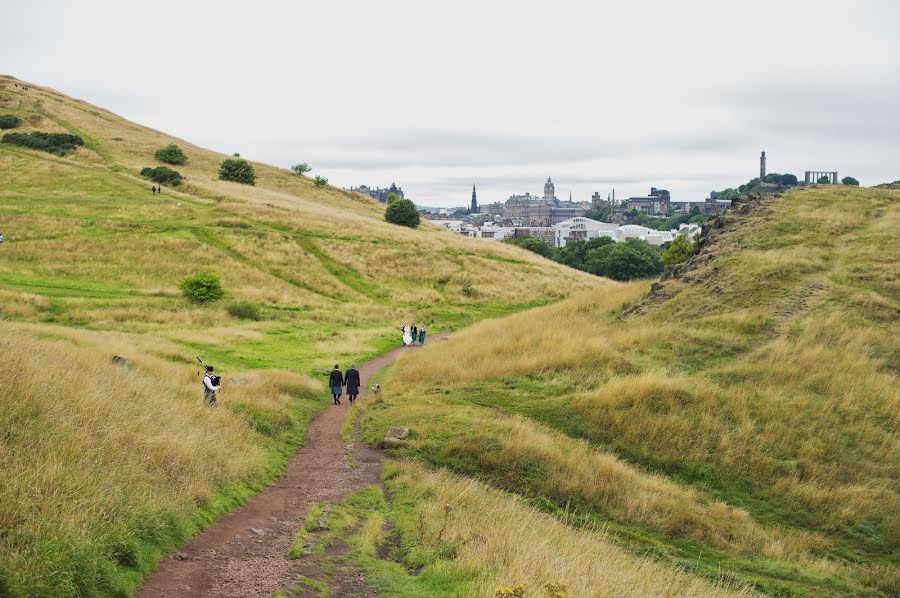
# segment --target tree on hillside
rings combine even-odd
[[[585,218],[593,219],[602,222],[610,222],[611,208],[610,206],[602,206],[596,209],[592,209],[585,213]]]
[[[795,175],[791,174],[782,174],[780,184],[784,186],[793,186],[798,184],[798,179]]]
[[[183,178],[181,174],[174,170],[164,166],[154,168],[146,167],[139,171],[141,175],[146,177],[157,183],[175,186],[177,186],[182,182]]]
[[[546,258],[551,258],[555,249],[541,239],[530,237],[520,237],[518,238],[508,238],[503,240],[504,243],[511,244],[538,254]]]
[[[729,201],[734,199],[739,196],[739,192],[733,188],[727,188],[720,192],[719,193],[719,199],[725,201]]]
[[[154,158],[159,161],[174,165],[181,165],[186,163],[187,157],[181,149],[175,144],[171,144],[157,150],[154,154]]]
[[[583,241],[575,241],[569,242],[557,252],[556,261],[578,270],[588,271],[585,263],[587,254],[590,250],[607,245],[614,244],[614,240],[605,236]]]
[[[0,115],[0,129],[11,129],[16,128],[20,126],[22,121],[18,116],[12,115]]]
[[[660,260],[664,266],[672,266],[676,264],[681,263],[693,256],[696,250],[696,244],[685,234],[677,236],[660,256]]]
[[[663,268],[656,251],[644,241],[636,240],[630,240],[624,243],[609,244],[589,251],[586,256],[586,266],[588,271],[598,275],[622,281],[651,277],[660,274]]]
[[[389,205],[400,199],[402,199],[396,193],[390,192],[387,197],[386,200],[387,205]]]
[[[848,176],[841,178],[841,184],[846,185],[859,186],[859,181],[853,177],[849,176]]]
[[[219,169],[218,178],[225,181],[230,181],[253,186],[256,180],[255,173],[253,166],[245,160],[238,158],[226,158],[221,164]]]
[[[399,199],[387,206],[385,213],[385,219],[387,222],[416,229],[420,222],[420,216],[413,202],[407,199]]]
[[[307,163],[299,163],[301,164],[296,164],[292,166],[291,170],[297,174],[303,176],[312,169]]]
[[[327,185],[329,180],[325,177],[320,175],[317,175],[313,180],[315,186],[319,187],[323,187]]]
[[[817,181],[818,184],[830,184],[831,180],[829,176],[825,175],[821,176]]]

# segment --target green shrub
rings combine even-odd
[[[307,163],[294,164],[291,169],[298,175],[303,176],[312,169],[310,167]]]
[[[631,239],[623,243],[606,244],[588,251],[585,260],[585,269],[594,274],[622,281],[652,277],[661,273],[663,269],[657,250],[644,241]]]
[[[177,165],[182,165],[186,163],[187,157],[179,147],[173,143],[157,150],[154,154],[156,160],[170,164]]]
[[[848,176],[841,178],[841,183],[844,185],[859,186],[859,181],[853,177],[849,176]]]
[[[218,179],[226,181],[230,181],[253,186],[256,181],[255,172],[253,166],[245,160],[240,158],[227,158],[221,163]]]
[[[315,186],[320,187],[326,186],[328,183],[328,179],[325,177],[318,175],[313,179]]]
[[[660,257],[660,261],[667,266],[671,266],[685,261],[694,255],[696,248],[696,244],[690,239],[686,235],[682,234],[677,236],[669,245]]]
[[[237,302],[230,303],[225,307],[228,314],[236,318],[257,321],[261,319],[261,309],[256,305],[246,301],[239,301]]]
[[[398,199],[387,206],[385,213],[385,219],[387,222],[416,229],[420,221],[420,216],[413,202],[407,199]]]
[[[20,133],[8,133],[3,136],[2,142],[47,152],[56,155],[62,156],[79,146],[84,146],[83,139],[75,135],[56,133],[33,132],[28,134]]]
[[[143,176],[148,178],[157,183],[175,186],[179,185],[182,182],[183,178],[181,174],[165,166],[152,168],[146,167],[141,170],[140,174]]]
[[[532,237],[519,237],[517,238],[508,238],[503,240],[504,243],[514,245],[530,251],[547,258],[552,258],[554,252],[554,248],[544,241],[540,239]]]
[[[0,129],[11,129],[16,128],[20,126],[22,122],[20,118],[14,115],[0,115]]]
[[[225,292],[221,284],[220,278],[218,274],[207,272],[202,272],[186,277],[179,283],[179,287],[186,298],[191,301],[197,303],[204,303],[218,300],[224,296]]]

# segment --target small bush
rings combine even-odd
[[[28,134],[20,133],[8,133],[3,136],[2,142],[47,152],[56,155],[62,156],[79,146],[84,146],[83,139],[75,135],[56,133],[33,132]]]
[[[232,302],[226,306],[226,311],[233,317],[241,319],[257,321],[261,319],[261,309],[256,305],[246,301]]]
[[[694,255],[696,248],[696,244],[690,239],[686,235],[682,234],[677,236],[669,245],[665,251],[660,255],[660,260],[664,266],[672,266],[684,262]]]
[[[22,122],[20,118],[14,115],[0,115],[0,129],[12,129],[16,128],[20,126]]]
[[[227,158],[221,163],[218,179],[226,181],[230,181],[254,186],[256,181],[255,172],[253,166],[245,160],[238,158]]]
[[[143,176],[148,178],[157,183],[175,186],[177,186],[184,180],[181,174],[167,167],[156,167],[154,168],[146,167],[139,172]]]
[[[398,199],[387,206],[385,213],[385,219],[387,222],[412,228],[416,228],[420,222],[420,216],[413,202],[407,199]]]
[[[215,301],[221,299],[225,293],[218,274],[207,272],[201,272],[185,278],[179,283],[179,287],[186,298],[191,301],[197,303],[203,303]]]
[[[325,177],[318,175],[313,179],[315,186],[320,187],[326,186],[328,183],[328,179]]]
[[[170,164],[177,165],[182,165],[186,163],[187,157],[181,149],[176,144],[171,144],[157,150],[154,154],[156,160]]]
[[[307,163],[294,164],[291,169],[298,175],[303,176],[312,169]]]

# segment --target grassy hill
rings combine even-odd
[[[606,288],[610,284],[559,266],[510,246],[469,240],[436,227],[400,228],[383,222],[383,207],[366,197],[313,183],[288,171],[254,162],[258,183],[253,187],[216,180],[223,156],[139,125],[54,91],[0,75],[0,113],[21,117],[19,132],[66,132],[83,137],[84,146],[63,157],[0,143],[0,257],[0,595],[63,596],[130,593],[157,560],[214,517],[237,504],[277,474],[301,443],[309,420],[328,404],[317,370],[378,354],[399,343],[399,327],[408,321],[426,325],[430,332],[455,329],[473,321],[557,301],[577,290]],[[140,169],[158,166],[153,151],[174,141],[186,152],[185,183],[154,196]],[[222,301],[202,307],[187,303],[178,289],[178,281],[201,270],[220,273],[228,296]],[[195,354],[216,365],[226,379],[218,411],[203,407]],[[231,317],[225,306],[234,301],[252,302],[262,313],[258,321]],[[114,354],[127,358],[127,366],[110,363]]]
[[[454,336],[438,350],[432,347],[400,360],[383,383],[386,391],[365,413],[366,437],[379,444],[388,425],[409,426],[410,438],[392,449],[396,455],[436,470],[479,479],[566,524],[572,543],[585,530],[601,528],[622,547],[690,571],[776,595],[885,596],[900,594],[900,360],[900,290],[898,286],[900,191],[818,185],[750,201],[711,223],[699,254],[667,280],[656,284],[640,282],[580,293],[560,303],[476,325]],[[520,571],[507,560],[496,567],[512,583],[527,575],[530,587],[563,582],[572,587],[601,587],[605,571]],[[433,511],[427,485],[416,464],[406,463],[403,483],[423,513]],[[531,554],[547,546],[521,547],[516,533],[504,538],[505,550]],[[516,515],[501,510],[483,531],[506,529]],[[555,538],[560,531],[548,523],[537,523]],[[470,534],[483,524],[474,519],[468,524]]]

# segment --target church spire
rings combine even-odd
[[[473,185],[472,196],[471,200],[470,211],[473,214],[478,213],[478,205],[477,201],[476,188],[474,183]]]

